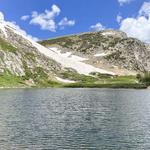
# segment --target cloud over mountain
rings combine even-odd
[[[97,24],[90,26],[90,30],[93,31],[98,31],[106,29],[105,28],[101,23],[97,23]]]
[[[144,2],[139,11],[137,16],[135,18],[133,17],[126,18],[121,21],[120,30],[121,30],[127,33],[128,36],[137,38],[145,42],[150,43],[150,35],[149,37],[150,33],[150,2]]]
[[[19,25],[17,25],[15,21],[5,21],[5,18],[3,13],[1,11],[0,14],[0,21],[1,25],[6,24],[10,26],[22,34],[35,41],[36,41],[40,40],[36,37],[31,36],[33,35],[27,34],[27,32],[25,30],[21,29]]]

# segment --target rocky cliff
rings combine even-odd
[[[7,74],[11,74],[11,75],[20,77],[24,78],[25,82],[29,80],[30,80],[33,85],[36,84],[35,81],[39,80],[45,77],[48,78],[53,79],[56,75],[61,69],[61,65],[54,60],[41,53],[40,52],[34,45],[34,40],[33,42],[25,37],[20,33],[17,32],[17,30],[10,26],[6,24],[1,22],[0,25],[0,75]]]

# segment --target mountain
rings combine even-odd
[[[64,55],[60,55],[55,52],[55,48],[53,48],[49,49],[39,44],[28,38],[21,33],[17,31],[17,29],[11,26],[5,22],[0,22],[0,74],[4,76],[6,78],[8,74],[12,76],[23,77],[26,79],[27,84],[31,84],[32,85],[40,83],[46,80],[50,81],[57,80],[64,82],[72,83],[75,81],[65,80],[62,79],[58,76],[62,76],[61,74],[69,71],[70,72],[76,74],[80,74],[87,75],[91,72],[107,73],[110,74],[115,75],[113,74],[115,73],[104,70],[82,62],[80,59],[80,57],[74,56],[71,58],[69,58]],[[12,81],[12,78],[10,78],[10,81]]]
[[[124,75],[135,74],[140,72],[149,71],[150,71],[150,45],[142,42],[136,39],[127,37],[128,36],[124,33],[120,31],[110,30],[107,30],[103,31],[97,32],[78,34],[80,35],[74,35],[47,40],[42,41],[39,43],[49,48],[53,47],[57,47],[63,53],[69,53],[73,55],[77,55],[81,57],[83,57],[84,61],[85,62],[99,68],[114,72],[115,74]]]
[[[60,83],[66,84],[83,83],[102,83],[106,81],[100,79],[105,77],[110,79],[111,77],[119,75],[134,75],[137,73],[147,71],[150,69],[150,57],[149,45],[143,43],[136,39],[128,38],[125,33],[118,31],[109,30],[105,31],[81,34],[58,38],[49,40],[41,41],[38,43],[25,36],[25,35],[17,30],[17,29],[6,22],[0,22],[0,86],[47,86],[60,85]],[[131,78],[131,82],[137,82],[135,78]],[[114,81],[107,81],[109,83]]]

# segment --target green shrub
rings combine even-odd
[[[24,84],[22,78],[12,74],[8,71],[6,70],[4,73],[0,74],[0,87],[15,87],[24,86]]]
[[[142,83],[147,84],[145,85],[150,86],[150,72],[146,72],[143,74],[139,74],[137,75],[137,79]]]
[[[88,76],[80,74],[70,71],[65,71],[67,72],[63,72],[59,75],[64,79],[68,79],[80,82],[85,82],[83,83],[90,82],[94,82],[98,80],[94,77],[90,76]]]
[[[104,79],[114,77],[113,75],[109,74],[104,74],[97,72],[91,72],[93,73],[89,73],[92,75],[99,78],[106,78]]]

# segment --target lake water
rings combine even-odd
[[[4,90],[0,90],[0,150],[73,150],[130,150],[150,150],[150,90],[140,90],[94,89],[18,89],[10,90],[6,89]]]

